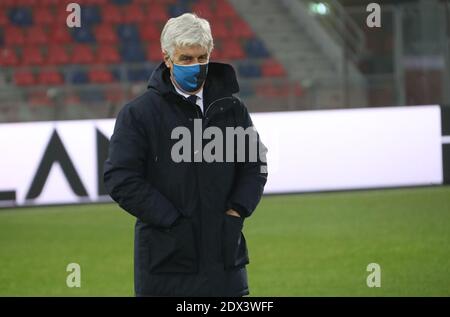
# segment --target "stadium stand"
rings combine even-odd
[[[210,20],[215,41],[215,49],[212,55],[212,61],[232,62],[235,66],[239,77],[244,79],[285,78],[286,72],[283,67],[271,54],[261,39],[257,36],[246,22],[226,0],[207,1],[201,0],[178,1],[172,0],[79,0],[82,10],[82,27],[69,29],[65,25],[67,14],[66,5],[72,1],[44,0],[1,0],[0,5],[0,65],[3,69],[7,85],[25,87],[37,85],[44,87],[58,86],[66,97],[72,103],[89,101],[102,103],[115,102],[119,105],[125,101],[117,96],[128,97],[138,94],[139,89],[134,89],[131,85],[141,83],[141,90],[153,69],[162,59],[159,40],[161,29],[168,18],[187,12],[194,12]],[[47,106],[53,104],[45,92],[40,94],[23,94],[26,101],[31,107],[35,104]],[[88,94],[82,89],[78,94],[69,88],[73,86],[91,85],[92,93]],[[254,84],[242,89],[247,96],[257,94],[262,89],[254,89]],[[108,85],[121,83],[122,93],[111,94]]]

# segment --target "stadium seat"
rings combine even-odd
[[[231,27],[231,36],[238,38],[249,39],[255,36],[253,32],[247,23],[243,20],[239,18],[238,19],[234,19],[230,21]]]
[[[142,48],[140,44],[130,44],[132,45],[127,45],[123,46],[121,51],[122,59],[123,61],[128,62],[143,62],[147,59]]]
[[[93,43],[95,42],[95,38],[91,31],[88,27],[84,26],[85,27],[77,28],[73,28],[72,31],[72,36],[75,42],[82,43]]]
[[[56,28],[51,30],[53,31],[49,33],[51,34],[50,38],[50,42],[54,44],[68,44],[72,42],[72,38],[70,34],[67,29],[68,28]]]
[[[111,2],[117,5],[126,5],[131,3],[133,1],[131,0],[112,0]]]
[[[97,69],[89,72],[88,77],[89,75],[89,81],[92,83],[110,83],[114,81],[114,79],[112,73],[106,69]]]
[[[38,26],[37,27],[33,27],[26,29],[25,37],[25,41],[26,45],[44,45],[48,44],[49,41],[47,33],[42,27]]]
[[[4,42],[5,46],[23,46],[25,42],[25,40],[23,32],[21,28],[14,26],[9,26],[4,29]]]
[[[67,81],[73,84],[84,84],[88,83],[88,78],[87,74],[83,71],[79,70],[77,70],[68,74],[68,77],[66,81]]]
[[[86,5],[88,6],[83,6],[82,10],[81,19],[81,23],[82,27],[86,26],[87,25],[91,25],[100,23],[102,19],[100,14],[99,7],[94,5]]]
[[[95,31],[95,36],[98,43],[103,44],[117,44],[118,42],[117,34],[116,33],[112,26],[112,25],[107,24],[103,24],[96,27],[94,33]]]
[[[0,65],[6,67],[10,67],[17,66],[19,63],[19,59],[14,49],[6,47],[0,49]]]
[[[188,6],[182,2],[178,2],[176,3],[168,6],[168,13],[170,17],[176,17],[186,12],[189,12],[190,10]]]
[[[34,21],[36,25],[49,25],[53,24],[54,20],[54,18],[49,8],[47,7],[37,7],[39,8],[34,8],[33,15]]]
[[[246,55],[240,43],[237,41],[233,39],[223,40],[222,51],[222,58],[227,59],[233,60],[238,59],[243,59],[247,56]]]
[[[214,18],[215,16],[213,12],[209,3],[207,2],[201,1],[203,2],[198,2],[193,5],[192,7],[192,11],[196,13],[199,16],[206,19],[211,22],[214,21],[215,23]]]
[[[91,47],[85,44],[79,44],[75,46],[74,45],[73,50],[71,56],[71,63],[74,64],[90,64],[94,62],[94,56]]]
[[[248,78],[254,78],[261,77],[261,68],[256,64],[252,62],[244,62],[246,63],[241,63],[238,67],[238,73],[241,77]]]
[[[115,46],[103,45],[104,46],[100,46],[97,48],[96,57],[97,63],[102,64],[107,64],[116,63],[120,62],[120,57],[116,47]]]
[[[225,19],[227,18],[232,19],[238,17],[238,15],[235,10],[234,8],[228,1],[224,0],[218,0],[216,3],[216,8],[215,13],[218,19]]]
[[[162,62],[163,58],[162,54],[161,49],[159,46],[149,45],[147,47],[147,60],[153,62]]]
[[[37,84],[42,85],[59,85],[63,84],[64,80],[62,76],[58,71],[52,70],[46,70],[48,71],[43,71],[38,74],[37,83]]]
[[[25,86],[34,85],[36,81],[35,82],[35,77],[33,73],[31,71],[25,70],[19,70],[21,71],[16,71],[14,74],[14,83],[19,86]]]
[[[35,66],[42,65],[44,64],[44,60],[43,55],[39,47],[33,46],[29,46],[27,47],[22,47],[22,65],[27,66]]]
[[[165,7],[164,6],[157,3],[156,3],[151,2],[149,6],[147,12],[147,16],[149,21],[152,22],[159,22],[163,23],[168,20],[169,16]]]
[[[32,19],[31,10],[30,8],[22,7],[14,7],[16,8],[12,8],[9,12],[9,16],[11,23],[16,25],[19,26],[29,26],[33,23]]]
[[[142,23],[146,21],[146,17],[142,8],[142,6],[134,5],[129,5],[124,9],[126,13],[123,18],[123,22],[127,24],[132,23]]]
[[[216,20],[211,23],[212,34],[214,38],[220,39],[224,39],[229,37],[230,36],[230,32],[229,29],[226,24],[223,20]]]
[[[59,0],[39,0],[39,5],[45,7],[47,7],[55,5],[59,3],[60,2],[62,1]]]
[[[159,41],[160,37],[161,31],[157,29],[157,27],[151,23],[145,23],[141,25],[140,29],[141,39],[145,41]]]
[[[102,12],[102,20],[105,24],[106,23],[118,24],[123,22],[123,18],[122,13],[120,10],[120,8],[114,5],[108,5],[103,7]]]
[[[263,42],[256,38],[252,38],[245,42],[245,49],[249,57],[258,58],[264,58],[269,57],[269,53]]]
[[[0,27],[3,26],[5,26],[9,24],[9,20],[6,14],[6,11],[0,11]]]
[[[123,24],[118,26],[117,31],[118,36],[120,41],[122,42],[129,43],[139,43],[140,41],[139,33],[137,28],[136,25],[132,24]]]
[[[263,62],[262,69],[262,73],[263,77],[281,77],[286,75],[286,73],[284,69],[280,63],[279,63],[274,59],[268,59]]]
[[[69,55],[68,55],[66,50],[65,47],[57,45],[53,45],[48,48],[48,50],[46,64],[51,65],[57,65],[68,64],[70,61]]]

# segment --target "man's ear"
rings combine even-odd
[[[168,53],[164,52],[162,52],[164,61],[167,67],[170,68],[170,58]]]

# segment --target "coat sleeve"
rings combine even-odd
[[[179,211],[174,207],[172,203],[153,186],[145,177],[146,167],[146,162],[150,147],[149,145],[150,139],[147,135],[143,126],[137,118],[139,117],[128,104],[119,113],[116,120],[114,131],[109,144],[108,157],[104,163],[103,176],[105,187],[113,200],[117,202],[121,208],[128,212],[142,221],[151,225],[162,227],[170,227],[180,215]]]
[[[245,162],[236,162],[236,176],[233,189],[227,203],[227,207],[235,210],[243,217],[249,217],[253,212],[261,199],[268,176],[266,158],[267,148],[261,141],[258,133],[253,125],[251,118],[245,105],[241,101],[241,109],[239,112],[237,120],[239,126],[241,126],[245,129],[253,127],[255,133],[254,138],[250,137],[245,143],[245,152],[246,150]],[[249,160],[249,146],[250,142],[257,142],[258,146],[258,150],[256,160]]]

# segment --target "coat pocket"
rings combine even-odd
[[[243,218],[228,215],[224,215],[224,219],[222,237],[222,248],[224,264],[225,269],[231,269],[244,266],[249,263],[248,251],[247,248],[245,238],[242,232],[243,226]]]
[[[150,235],[150,257],[149,270],[153,273],[194,273],[198,271],[197,262],[197,257],[194,234],[192,223],[187,219],[183,218],[170,229],[160,229],[152,228]]]

